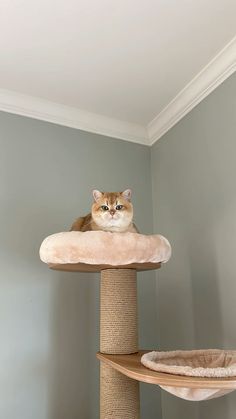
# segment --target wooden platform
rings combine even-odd
[[[72,272],[101,272],[102,270],[109,269],[133,269],[138,271],[142,271],[155,270],[160,268],[161,267],[161,263],[153,263],[150,262],[146,263],[134,263],[127,265],[121,265],[117,266],[111,265],[97,265],[80,263],[72,264],[48,264],[49,267],[54,270]]]
[[[142,355],[151,350],[143,350],[135,354],[127,355],[109,355],[98,352],[97,354],[97,358],[121,373],[133,379],[143,382],[159,385],[177,387],[209,389],[236,389],[236,377],[220,378],[209,378],[191,377],[161,373],[149,369],[142,365],[140,361]]]

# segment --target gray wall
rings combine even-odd
[[[144,146],[107,138],[31,119],[0,113],[0,257],[0,343],[0,419],[95,419],[99,417],[98,394],[98,363],[94,356],[98,349],[99,309],[99,276],[86,274],[74,274],[51,271],[39,260],[38,251],[42,240],[50,234],[68,229],[76,216],[88,212],[91,204],[91,191],[94,187],[104,190],[121,190],[130,186],[134,193],[135,220],[141,232],[152,233],[152,211],[150,165],[150,149]],[[157,345],[157,333],[151,333],[157,328],[155,302],[155,278],[153,273],[146,273],[139,276],[140,340],[140,346],[149,348]],[[142,418],[155,419],[160,418],[159,390],[148,385],[142,385]]]
[[[160,339],[162,349],[221,348],[236,348],[236,335],[235,331],[236,307],[235,301],[236,289],[236,126],[236,75],[234,74],[200,104],[152,147],[152,173],[154,220],[154,229],[166,235],[173,246],[173,258],[158,274],[158,285],[157,301],[159,309]],[[163,419],[190,419],[234,419],[236,408],[236,392],[218,399],[199,403],[187,402],[162,392],[162,405]]]
[[[52,233],[67,230],[75,217],[88,211],[91,201],[91,191],[94,187],[106,190],[119,190],[130,186],[134,190],[135,221],[143,233],[152,233],[152,207],[150,163],[151,150],[154,230],[163,234],[172,242],[173,258],[158,273],[157,284],[152,273],[139,274],[140,348],[185,349],[215,347],[236,348],[235,324],[236,310],[234,301],[236,289],[235,271],[236,196],[235,192],[236,162],[235,130],[236,126],[236,78],[234,74],[150,149],[143,146],[90,134],[31,119],[0,113],[0,253],[1,259],[0,292],[0,418],[9,419],[78,419],[98,419],[98,364],[94,354],[98,350],[99,310],[99,283],[97,275],[51,272],[38,258],[38,249],[43,238]],[[162,419],[235,419],[236,393],[212,401],[197,403],[183,401],[162,391]],[[160,390],[156,386],[142,385],[142,418],[157,419],[161,417]]]

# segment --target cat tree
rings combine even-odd
[[[136,419],[140,418],[139,407],[139,381],[158,385],[166,390],[185,398],[201,400],[199,393],[206,398],[224,394],[236,388],[236,377],[222,378],[185,377],[178,375],[157,372],[146,368],[140,361],[142,355],[148,351],[139,351],[138,344],[137,291],[137,271],[141,271],[159,269],[163,263],[168,261],[172,252],[168,241],[160,235],[147,236],[133,233],[111,233],[99,231],[95,232],[68,232],[55,234],[45,239],[41,246],[40,257],[51,269],[64,271],[83,272],[100,272],[100,352],[96,355],[100,362],[100,419]]]

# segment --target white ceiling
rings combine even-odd
[[[36,2],[31,0],[0,0],[0,90],[20,93],[31,97],[35,100],[39,98],[72,108],[88,112],[90,116],[89,125],[92,117],[104,116],[103,123],[117,120],[120,124],[125,122],[128,130],[140,130],[140,135],[145,137],[146,127],[207,64],[229,43],[236,33],[236,0],[82,0],[41,0]]]

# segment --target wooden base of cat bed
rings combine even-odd
[[[49,263],[48,265],[51,269],[60,271],[73,272],[92,272],[90,273],[100,272],[107,269],[116,269],[117,267],[113,265],[90,264],[82,263],[75,263],[55,264]],[[138,271],[138,272],[151,270],[158,269],[161,267],[161,262],[159,263],[155,263],[148,262],[144,263],[135,263],[124,265],[119,265],[118,269],[132,269]]]

